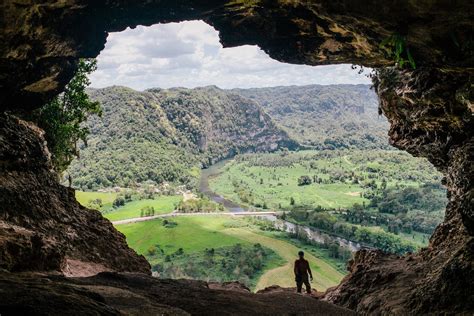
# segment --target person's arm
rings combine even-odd
[[[298,275],[297,268],[297,261],[295,261],[294,266],[294,273],[296,277]]]
[[[312,272],[308,261],[308,272],[312,281],[313,277]]]

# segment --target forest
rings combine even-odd
[[[294,139],[300,144],[312,149],[390,149],[387,139],[388,122],[379,114],[377,97],[368,85],[308,85],[306,86],[295,86],[243,89],[236,89],[232,90],[256,102]]]
[[[91,89],[87,91],[91,100],[101,104],[101,117],[91,116],[86,123],[90,132],[86,143],[80,143],[80,158],[74,160],[65,175],[65,180],[70,174],[74,187],[86,190],[96,190],[115,186],[132,187],[150,180],[157,185],[166,182],[196,189],[199,176],[199,170],[220,160],[245,152],[269,152],[285,148],[292,150],[303,147],[322,149],[351,148],[387,148],[387,121],[378,116],[376,98],[369,85],[334,85],[326,86],[312,85],[299,87],[224,90],[213,86],[191,89],[180,88],[166,89],[152,89],[141,92],[125,87],[112,87],[101,89]]]
[[[222,159],[233,156],[239,152],[272,151],[281,148],[295,149],[298,144],[289,138],[286,132],[277,127],[273,121],[254,101],[215,87],[208,87],[192,89],[179,88],[169,89],[152,89],[142,92],[123,87],[111,87],[107,88],[87,90],[91,99],[102,104],[102,117],[90,117],[87,123],[90,133],[87,142],[80,145],[80,158],[74,160],[66,173],[71,176],[74,187],[89,190],[118,186],[123,187],[131,187],[150,180],[158,184],[167,182],[192,188],[196,187],[200,169]]]
[[[157,273],[161,278],[178,278],[187,277],[195,279],[200,279],[208,281],[221,282],[238,281],[250,287],[255,286],[257,280],[264,270],[265,266],[275,260],[281,260],[271,249],[263,247],[259,242],[252,245],[243,245],[239,243],[231,246],[215,248],[206,248],[203,252],[185,253],[181,247],[175,252],[170,255],[165,255],[164,251],[159,246],[151,249],[148,254],[154,259],[163,257],[161,263],[156,264],[152,267],[152,271]]]

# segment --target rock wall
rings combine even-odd
[[[61,276],[30,274],[32,273],[12,274],[0,272],[0,290],[8,288],[2,295],[0,302],[0,312],[4,315],[110,315],[257,315],[308,315],[335,316],[356,315],[353,311],[307,296],[299,295],[294,291],[284,291],[280,289],[273,289],[264,293],[253,294],[240,284],[209,284],[203,281],[187,280],[162,280],[139,274],[105,272],[89,278],[65,278]]]
[[[51,170],[49,156],[41,130],[30,123],[18,119],[10,115],[0,114],[0,269],[11,271],[61,271],[68,275],[82,276],[95,274],[102,271],[130,271],[150,274],[150,267],[144,256],[139,256],[127,246],[124,236],[116,230],[108,220],[104,219],[99,212],[82,207],[75,199],[73,190],[60,185]]]

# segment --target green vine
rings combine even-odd
[[[410,65],[414,69],[416,69],[416,64],[414,59],[410,52],[410,51],[406,43],[405,37],[400,35],[401,34],[396,33],[387,38],[380,43],[380,48],[384,50],[388,57],[392,59],[397,63],[400,68],[402,68],[406,65]]]

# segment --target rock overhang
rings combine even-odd
[[[2,6],[0,61],[0,108],[11,110],[36,108],[63,89],[75,71],[78,58],[96,57],[104,47],[108,32],[118,32],[128,27],[200,19],[210,24],[219,31],[222,44],[227,47],[249,44],[258,45],[273,58],[282,62],[313,65],[351,63],[371,67],[383,67],[395,63],[379,45],[392,35],[400,35],[406,43],[419,66],[432,66],[444,68],[473,67],[474,59],[469,49],[474,27],[474,5],[469,1],[458,1],[454,4],[446,0],[416,2],[407,0],[394,2],[361,0],[357,1],[349,0],[336,1],[280,0],[276,1],[258,0],[206,1],[202,0],[162,1],[111,1],[69,0],[60,2],[4,1]]]

